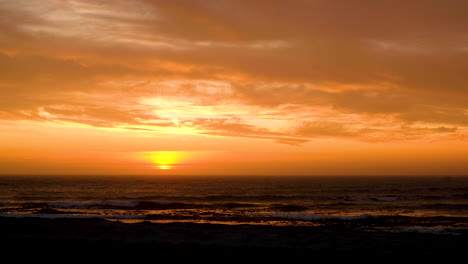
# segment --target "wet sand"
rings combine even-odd
[[[264,252],[270,254],[308,253],[316,257],[323,256],[377,256],[388,257],[405,256],[422,257],[443,256],[462,256],[468,247],[468,233],[452,234],[441,234],[410,232],[392,232],[355,228],[346,223],[323,226],[286,226],[209,224],[187,223],[157,223],[145,222],[129,224],[130,223],[113,222],[95,218],[86,219],[60,218],[55,219],[0,217],[0,230],[3,250],[19,249],[24,251],[57,252],[65,252],[78,249],[82,252],[95,253],[109,252],[111,254],[118,252],[128,254],[140,253],[163,254],[175,251],[180,252],[205,253],[238,257],[243,253]]]

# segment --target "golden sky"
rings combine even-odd
[[[333,0],[256,1],[244,0],[131,0],[0,0],[0,174],[238,174],[364,175],[468,174],[468,1],[458,0],[355,0],[351,1]]]

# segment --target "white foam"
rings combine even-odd
[[[50,219],[61,218],[94,218],[98,216],[86,215],[72,215],[52,214],[41,214],[23,213],[0,213],[0,217],[4,217],[23,218],[46,218]]]
[[[78,215],[56,214],[42,214],[22,213],[0,213],[0,217],[26,218],[45,218],[49,219],[66,218],[78,218],[82,219],[89,218],[112,219],[143,219],[147,216],[143,215]]]
[[[262,216],[280,217],[283,218],[298,220],[324,220],[328,219],[349,220],[357,220],[361,219],[374,218],[383,217],[382,215],[360,214],[362,215],[340,216],[322,215],[318,214],[302,213],[296,213],[278,212],[273,213],[267,212],[269,213],[261,213]]]
[[[113,206],[128,207],[132,207],[136,206],[139,202],[134,202],[114,201],[110,201],[90,202],[78,202],[62,201],[60,202],[48,202],[47,204],[52,207],[61,208],[78,208],[94,206]]]

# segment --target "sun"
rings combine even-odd
[[[162,170],[168,170],[173,168],[173,166],[169,165],[159,165],[156,167]]]
[[[187,157],[187,152],[181,151],[155,151],[151,152],[143,152],[142,154],[144,159],[150,162],[154,168],[162,170],[170,170],[180,166],[182,161],[184,161]]]

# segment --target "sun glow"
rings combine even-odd
[[[156,167],[162,170],[167,170],[172,169],[172,166],[170,165],[160,165]]]
[[[184,161],[189,157],[189,153],[185,151],[157,151],[153,152],[145,152],[142,154],[144,159],[152,163],[152,167],[163,170],[168,170],[176,168],[181,166],[183,161]]]

